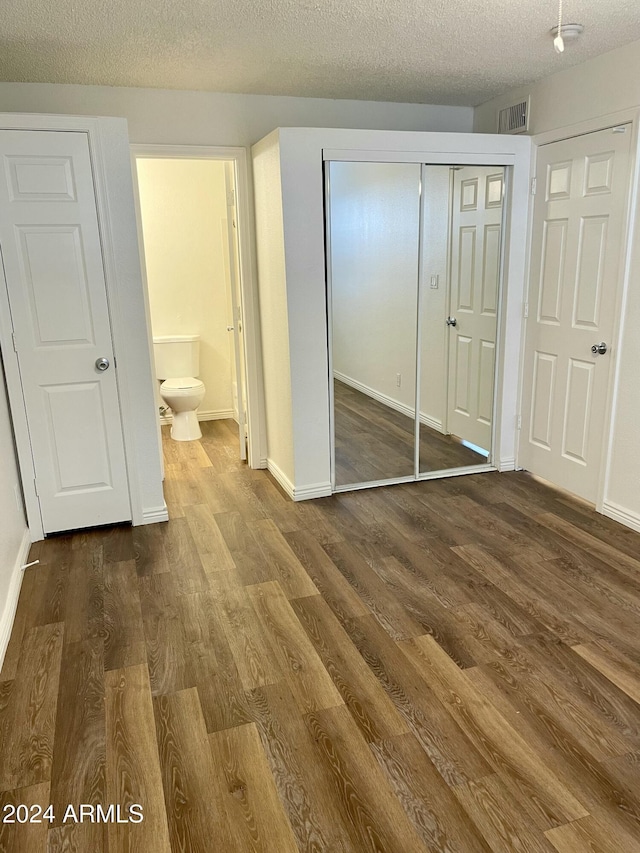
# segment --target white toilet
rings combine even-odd
[[[171,408],[173,415],[171,437],[178,441],[187,441],[199,439],[202,435],[196,412],[205,396],[205,387],[203,382],[196,378],[199,371],[199,336],[195,335],[154,337],[154,353],[157,379],[162,380],[160,387],[160,395],[165,404]]]

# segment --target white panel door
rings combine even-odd
[[[0,131],[0,244],[35,469],[37,490],[45,533],[131,520],[119,403],[92,172],[87,134],[79,132],[5,131]],[[109,368],[101,371],[97,366],[98,359],[107,359]]]
[[[618,282],[620,277],[623,233],[628,193],[631,128],[627,127],[592,133],[539,147],[536,166],[537,188],[534,210],[529,303],[529,317],[527,323],[522,418],[519,465],[588,500],[596,501],[610,372],[610,353],[592,353],[592,346],[603,342],[611,349]]]
[[[469,166],[454,170],[452,198],[450,319],[456,325],[450,325],[448,387],[448,432],[487,451],[491,449],[497,319],[500,273],[502,208],[504,191],[504,174],[502,168]]]

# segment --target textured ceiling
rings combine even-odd
[[[555,55],[548,32],[558,16],[556,0],[284,0],[10,0],[4,0],[0,20],[0,80],[19,82],[48,82],[150,87],[318,97],[476,105],[518,84],[523,84],[640,38],[640,6],[637,0],[565,0],[565,21],[578,21],[586,27],[582,38],[561,56]]]

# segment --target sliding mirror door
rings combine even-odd
[[[503,166],[464,166],[330,161],[326,162],[327,253],[330,363],[333,404],[333,446],[334,488],[460,473],[492,465],[496,358],[502,258],[505,170]]]
[[[415,476],[416,343],[420,220],[420,165],[400,163],[327,162],[327,242],[329,277],[330,345],[332,370],[335,488]]]
[[[424,224],[421,247],[422,269],[420,312],[420,433],[419,472],[423,474],[486,464],[491,459],[494,398],[495,361],[500,285],[504,174],[503,167],[451,166],[423,166]]]

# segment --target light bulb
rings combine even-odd
[[[564,53],[564,41],[561,35],[559,33],[554,39],[554,48],[557,53]]]

